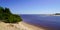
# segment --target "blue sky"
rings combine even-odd
[[[60,13],[60,0],[0,0],[0,6],[5,7],[6,7],[10,8],[11,12],[15,14],[51,14],[56,13]]]

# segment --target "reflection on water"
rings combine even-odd
[[[28,15],[24,14],[26,15],[22,15],[20,16],[24,19],[22,20],[28,23],[34,24],[34,25],[46,27],[50,28],[54,28],[54,30],[60,30],[60,16],[53,16],[41,15],[34,15],[30,14],[32,15]]]

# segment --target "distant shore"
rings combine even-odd
[[[60,15],[50,14],[45,14],[43,15],[52,16],[60,16]]]

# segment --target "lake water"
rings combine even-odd
[[[30,15],[26,14],[25,14],[21,15],[21,16],[24,22],[26,22],[34,25],[41,26],[49,28],[52,28],[54,30],[60,30],[60,16],[51,16],[38,14],[28,14]]]

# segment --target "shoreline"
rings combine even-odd
[[[26,29],[24,30],[46,30],[43,28],[39,27],[29,24],[25,22],[20,22],[19,25],[23,26],[21,27]]]
[[[0,30],[47,30],[45,29],[40,27],[40,28],[30,24],[28,24],[24,22],[20,22],[17,24],[12,24],[0,22]]]
[[[51,28],[42,26],[38,25],[30,24],[32,23],[22,22],[29,25],[34,26],[33,29],[35,27],[39,29],[39,30],[43,29],[44,30],[54,30]]]

